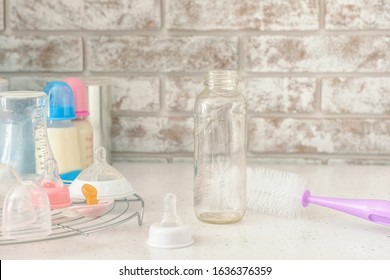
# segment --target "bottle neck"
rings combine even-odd
[[[72,126],[71,120],[48,120],[47,126],[50,127],[72,127],[73,125]]]
[[[211,90],[216,90],[233,91],[237,89],[238,85],[238,75],[237,71],[229,70],[217,70],[213,71],[209,71],[206,76],[205,81],[205,86],[209,88]]]

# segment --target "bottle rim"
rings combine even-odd
[[[228,86],[235,86],[238,84],[239,78],[238,71],[234,70],[212,70],[207,72],[205,79],[205,85],[212,86],[219,86],[223,85]]]

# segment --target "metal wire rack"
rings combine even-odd
[[[87,235],[113,227],[133,219],[137,218],[138,224],[140,227],[143,221],[144,205],[144,201],[141,196],[134,194],[131,197],[115,200],[108,211],[104,214],[95,218],[88,218],[80,216],[74,217],[63,215],[62,209],[52,210],[52,232],[49,236],[42,238],[29,238],[16,240],[12,239],[6,239],[0,236],[0,245],[7,245],[27,243],[38,242],[70,237],[80,235]]]

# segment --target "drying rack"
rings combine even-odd
[[[6,239],[0,236],[0,245],[9,245],[35,242],[46,241],[75,236],[82,235],[86,236],[92,233],[104,230],[118,225],[133,219],[137,218],[138,224],[140,227],[143,221],[144,205],[144,200],[137,194],[133,194],[132,196],[114,201],[112,207],[104,214],[96,218],[76,217],[68,217],[62,214],[62,210],[60,209],[52,210],[52,232],[50,235],[43,238],[29,238],[16,240],[12,239]]]

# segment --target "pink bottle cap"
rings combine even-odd
[[[62,80],[70,86],[72,90],[74,95],[75,103],[76,116],[79,117],[89,116],[88,105],[87,88],[85,83],[80,79],[73,77],[69,77]]]

